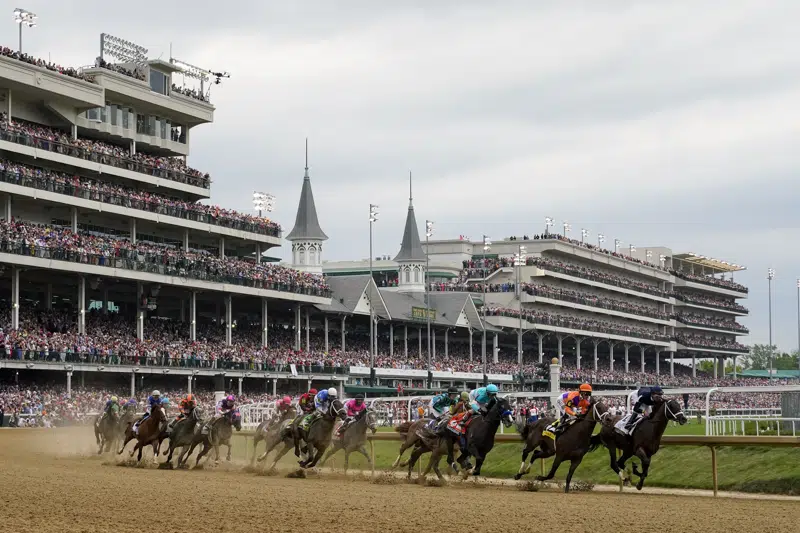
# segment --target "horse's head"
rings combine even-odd
[[[373,434],[377,431],[377,415],[375,411],[369,408],[368,408],[363,411],[364,414],[363,417],[368,428]]]
[[[681,425],[685,424],[688,420],[680,406],[680,404],[676,399],[671,399],[665,402],[664,407],[665,414],[668,420],[676,421]]]
[[[151,411],[151,417],[152,417],[160,422],[166,421],[166,411],[165,407],[161,406],[155,406]]]
[[[592,421],[601,423],[602,425],[610,427],[613,423],[612,417],[605,403],[593,397],[592,397],[589,402],[590,407],[588,416]]]
[[[238,431],[241,431],[242,425],[242,417],[240,412],[238,408],[233,410],[228,414],[231,425]]]
[[[346,417],[346,410],[343,405],[342,402],[336,399],[331,402],[328,410],[328,414],[331,419],[339,418],[344,421]]]
[[[514,422],[513,417],[513,411],[509,400],[504,397],[498,397],[495,402],[494,406],[492,407],[492,411],[496,412],[504,426],[508,428],[512,426]]]

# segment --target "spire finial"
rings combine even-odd
[[[409,171],[409,202],[410,208],[413,204],[412,181],[412,173],[413,172]]]
[[[308,156],[308,139],[306,136],[305,143],[305,173],[304,177],[308,179],[309,177]]]

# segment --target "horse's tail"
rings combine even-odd
[[[407,434],[410,430],[410,429],[413,424],[413,422],[409,421],[407,421],[394,428],[395,431],[401,434]]]
[[[520,435],[522,440],[525,441],[527,440],[530,426],[529,424],[523,424],[525,425],[518,426],[518,431]]]
[[[592,452],[596,450],[604,444],[600,433],[593,435],[590,439],[590,445],[588,451]]]

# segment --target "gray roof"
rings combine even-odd
[[[312,190],[310,180],[307,158],[307,141],[306,143],[306,163],[304,179],[297,211],[295,224],[292,230],[285,238],[290,241],[297,240],[319,240],[326,241],[328,237],[321,228],[319,223]]]
[[[401,248],[394,261],[399,262],[426,262],[426,255],[421,245],[413,204],[413,200],[410,190],[409,205],[402,241]]]
[[[375,313],[379,316],[383,316],[387,313],[382,302],[381,297],[374,282],[369,287],[370,275],[355,275],[353,276],[336,276],[326,278],[326,282],[330,287],[332,295],[330,304],[317,304],[316,306],[320,311],[332,313],[352,314],[355,310],[365,290],[370,290],[374,291],[372,295],[373,307]]]
[[[458,321],[461,311],[465,310],[469,321],[475,329],[480,329],[480,318],[476,311],[474,304],[468,293],[454,292],[441,292],[439,293],[430,293],[430,308],[436,310],[436,316],[432,323],[441,326],[454,326]],[[392,321],[412,321],[411,314],[411,307],[425,307],[425,293],[408,293],[382,289],[381,294]],[[423,325],[425,321],[412,320]]]

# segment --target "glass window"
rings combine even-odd
[[[312,246],[309,251],[309,264],[312,265],[316,265],[316,257],[315,250]]]
[[[305,263],[305,254],[303,249],[301,248],[298,255],[298,264],[300,265],[304,265]]]
[[[416,269],[414,271],[414,281],[415,283],[419,283],[419,271],[420,270]]]
[[[122,127],[127,130],[130,126],[130,122],[132,114],[129,109],[123,107],[122,112]]]
[[[146,134],[152,136],[156,135],[155,134],[155,129],[156,117],[152,116],[147,116],[147,127]]]
[[[100,108],[95,108],[87,110],[86,114],[86,118],[89,120],[94,121],[99,121],[100,119]]]
[[[146,130],[145,125],[146,119],[145,115],[140,114],[136,114],[136,133],[139,134],[145,134]]]
[[[153,91],[159,94],[168,94],[167,92],[168,82],[167,84],[168,79],[166,75],[156,70],[150,69],[150,86]]]
[[[111,105],[107,107],[109,108],[110,121],[110,124],[115,126],[119,124],[118,115],[118,111],[119,109],[117,105]]]
[[[104,106],[106,107],[100,108],[100,121],[106,123],[108,122],[108,116],[109,106]]]

